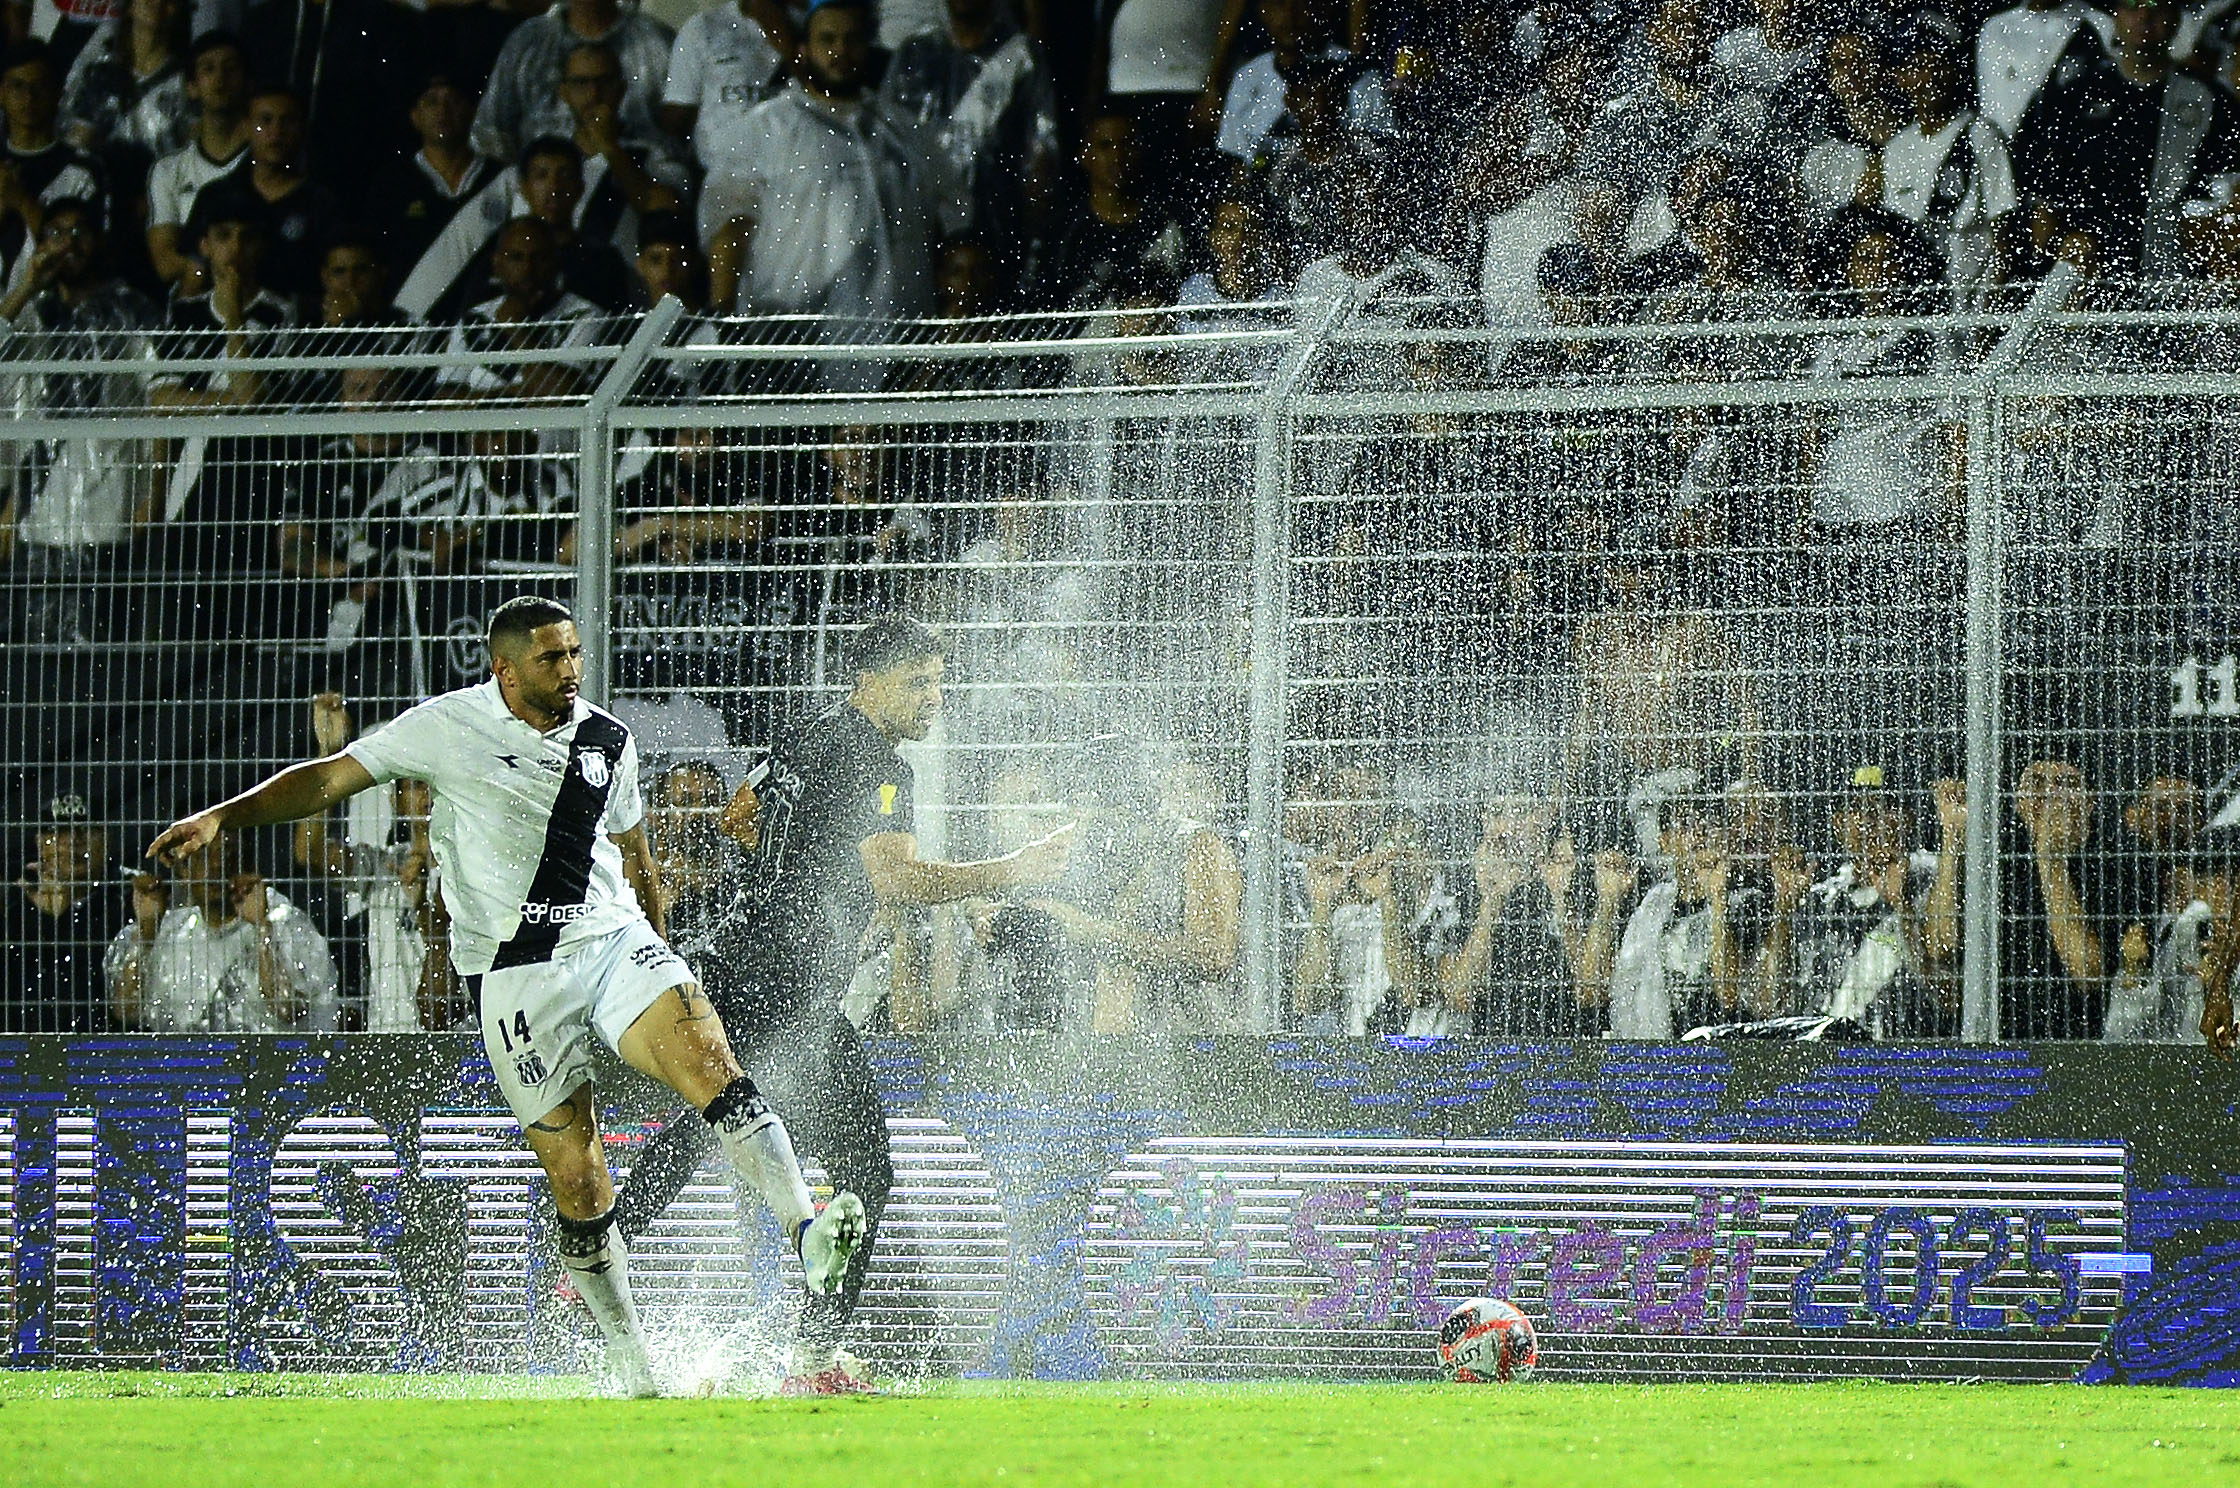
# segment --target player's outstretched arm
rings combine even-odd
[[[883,833],[863,840],[860,850],[867,876],[877,898],[888,902],[929,906],[1053,882],[1064,875],[1077,827],[1072,822],[1004,857],[972,862],[950,862],[919,859],[916,838],[908,833]]]
[[[213,841],[221,832],[274,824],[315,814],[375,784],[373,777],[356,759],[344,753],[288,767],[238,796],[172,823],[149,845],[147,856],[176,864]]]

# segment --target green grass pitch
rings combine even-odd
[[[1619,1488],[1654,1485],[1904,1488],[2240,1483],[2240,1411],[2223,1392],[2030,1386],[1735,1386],[953,1385],[872,1400],[597,1400],[570,1393],[576,1386],[459,1379],[19,1373],[0,1377],[0,1485],[183,1488],[368,1488],[519,1484],[534,1488],[719,1488],[723,1485],[1056,1484],[1271,1485],[1436,1483]]]

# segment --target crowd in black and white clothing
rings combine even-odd
[[[1434,341],[1409,354],[1416,385],[1559,384],[1620,376],[1882,378],[1951,368],[1955,343],[1924,331],[1847,328],[1845,313],[1965,309],[2068,264],[2090,280],[2240,280],[2240,33],[2228,9],[2046,4],[1908,9],[1844,0],[1112,0],[1071,8],[1028,0],[716,0],[675,29],[616,0],[416,7],[375,0],[317,6],[133,0],[115,6],[12,7],[0,68],[0,306],[9,358],[101,351],[112,369],[17,379],[23,413],[295,407],[355,412],[435,399],[533,401],[581,394],[587,374],[557,356],[619,335],[610,319],[672,295],[696,312],[833,316],[847,338],[902,317],[956,328],[995,312],[1117,311],[1119,329],[1207,329],[1334,300],[1366,320],[1435,299],[1439,325],[1493,327],[1490,355],[1466,368]],[[1298,598],[1339,618],[1435,610],[1403,585],[1340,582],[1427,546],[1458,556],[1471,611],[1523,611],[1502,669],[1577,680],[1580,726],[1542,786],[1473,805],[1463,826],[1394,815],[1301,843],[1288,1019],[1328,1032],[1638,1032],[1813,1013],[1894,1037],[1956,1028],[1951,862],[1918,779],[1901,830],[1802,807],[1794,768],[1609,744],[1668,726],[1597,717],[1593,656],[1612,648],[1748,670],[1710,616],[1635,635],[1527,560],[1642,541],[1812,546],[1817,583],[1863,556],[1935,551],[1950,535],[1963,433],[1954,407],[1845,403],[1786,475],[1718,427],[1662,431],[1647,454],[1610,429],[1517,432],[1500,457],[1582,488],[1668,484],[1666,509],[1634,519],[1449,520],[1437,501],[1384,505],[1358,472],[1325,481],[1299,540],[1329,564]],[[496,433],[291,440],[21,439],[8,447],[0,557],[20,580],[0,619],[11,646],[275,643],[350,661],[288,674],[290,695],[403,689],[494,567],[568,564],[581,540],[566,440]],[[841,429],[791,443],[675,433],[624,450],[616,554],[627,571],[744,558],[763,568],[752,596],[628,591],[647,613],[721,614],[747,631],[720,728],[749,741],[812,662],[794,635],[923,594],[907,566],[1008,546],[1033,525],[981,498],[1065,487],[1059,455],[881,451],[875,435]],[[2114,931],[2068,908],[2120,888],[2080,851],[2066,880],[2023,862],[2007,901],[2040,929],[2016,963],[2062,996],[2017,1006],[2018,1025],[2069,1035],[2184,1019],[2105,989],[2198,959],[2202,918],[2171,875]],[[259,375],[224,361],[320,345],[300,328],[453,353],[445,371]],[[1332,673],[1418,678],[1448,630],[1399,620],[1327,628]],[[1939,593],[1932,563],[1872,563],[1829,646],[1906,644],[1878,598]],[[1826,335],[1619,344],[1596,327],[1820,317]],[[993,360],[857,367],[851,390],[940,391],[996,374]],[[1675,735],[1770,738],[1763,700],[1734,696],[1666,721]],[[1803,491],[1800,529],[1723,502],[1780,487]],[[1004,385],[1081,375],[1078,359],[1003,362]],[[722,393],[735,375],[676,364],[679,395]],[[684,683],[677,652],[653,647],[634,676]],[[1151,382],[1169,365],[1148,352],[1095,374]],[[90,716],[50,742],[59,761],[112,721]],[[2118,798],[2154,782],[2094,767],[2095,786]],[[430,579],[459,582],[458,614],[429,613]],[[1334,349],[1323,375],[1391,379]],[[1780,811],[1725,794],[1735,784],[1790,794]],[[1266,373],[1251,349],[1223,351],[1239,380]],[[123,572],[156,604],[118,605]]]

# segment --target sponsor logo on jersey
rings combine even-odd
[[[578,756],[580,772],[586,784],[595,789],[602,789],[607,785],[609,777],[608,763],[605,755],[594,750],[586,750]]]
[[[879,787],[878,796],[879,804],[878,809],[880,814],[890,816],[895,814],[898,792],[898,786],[894,784],[883,784]]]
[[[584,917],[590,913],[591,907],[584,904],[570,904],[554,905],[530,901],[520,906],[520,915],[523,922],[529,924],[542,924],[565,925]]]

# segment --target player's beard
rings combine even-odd
[[[563,721],[570,716],[576,695],[558,686],[546,689],[525,687],[521,690],[523,701],[532,709],[547,716]]]

